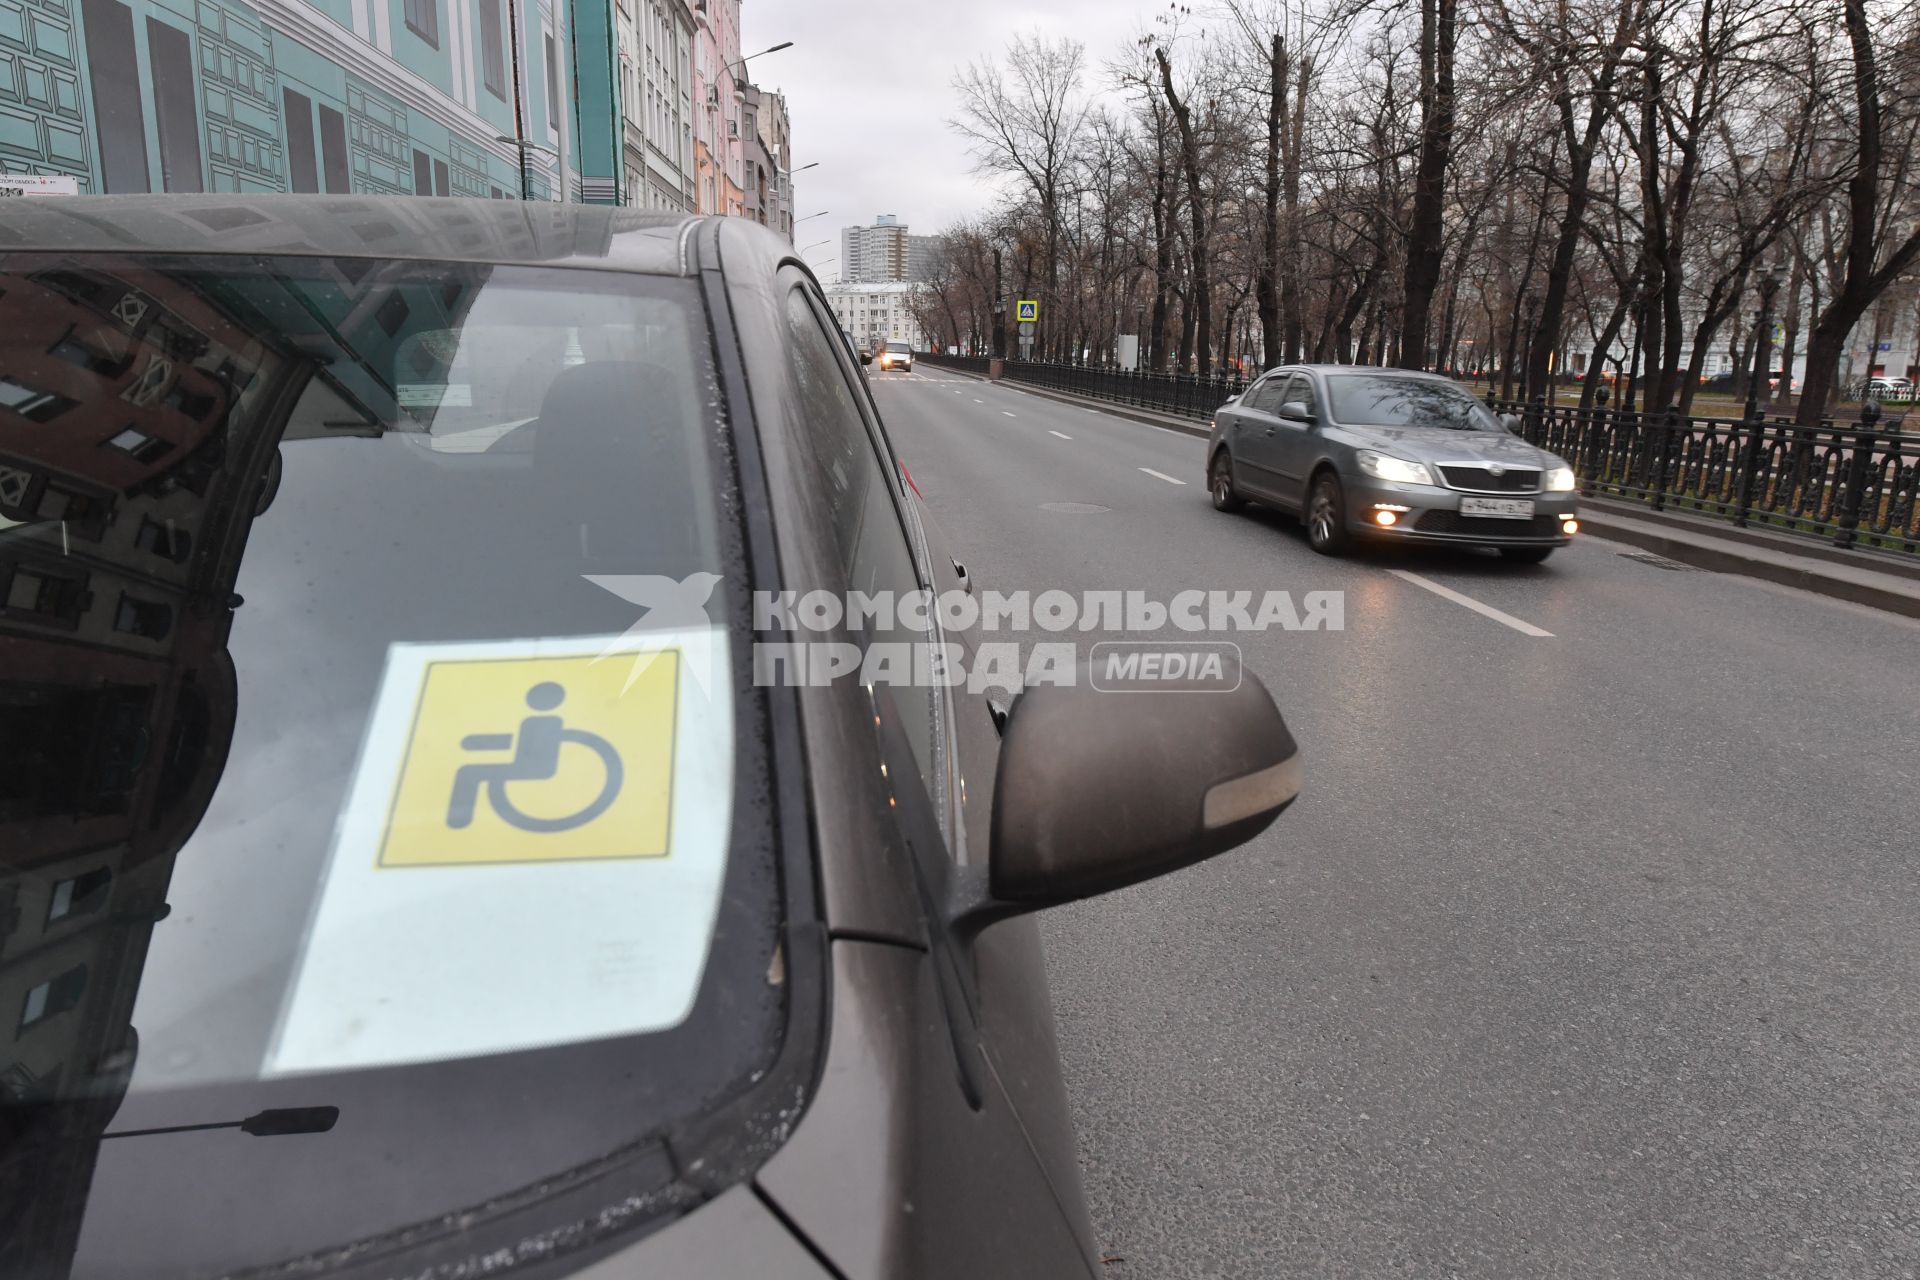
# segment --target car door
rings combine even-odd
[[[1086,1235],[1039,1155],[989,1052],[986,983],[945,929],[939,906],[964,839],[959,828],[957,694],[935,682],[865,681],[866,668],[813,695],[831,700],[842,726],[871,724],[860,732],[838,734],[839,756],[811,761],[819,809],[858,805],[860,830],[884,833],[884,849],[823,848],[822,860],[885,858],[906,863],[918,888],[923,920],[920,946],[836,932],[833,943],[833,1024],[822,1088],[795,1138],[766,1167],[767,1191],[846,1274],[942,1277],[1088,1274]],[[938,587],[930,548],[863,384],[824,323],[824,306],[796,273],[782,300],[792,351],[798,427],[826,504],[840,581],[809,585],[899,598]],[[909,626],[895,609],[892,621],[868,616],[847,625],[847,639],[869,654],[879,645],[944,644],[938,611]],[[978,729],[991,732],[991,718],[983,706],[960,704],[980,717]],[[817,820],[824,832],[840,816],[825,811]]]
[[[1271,499],[1283,491],[1277,469],[1277,420],[1278,396],[1292,375],[1286,371],[1276,371],[1261,378],[1237,403],[1222,410],[1221,415],[1231,417],[1228,445],[1233,457],[1235,485],[1250,495]]]
[[[1278,499],[1298,508],[1304,503],[1306,478],[1317,452],[1318,439],[1314,427],[1318,420],[1318,399],[1311,374],[1296,372],[1290,376],[1277,395],[1272,416],[1274,430],[1270,436]],[[1279,411],[1284,407],[1297,404],[1305,407],[1306,419],[1286,416]]]

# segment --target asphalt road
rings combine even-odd
[[[981,585],[1001,589],[1140,590],[1161,601],[1186,588],[1344,590],[1345,630],[1234,635],[1296,730],[1308,767],[1304,797],[1257,842],[1184,873],[1046,917],[1050,969],[1091,1210],[1114,1276],[1912,1277],[1920,1274],[1920,751],[1920,627],[1895,617],[1746,579],[1637,561],[1630,548],[1588,539],[1533,568],[1474,553],[1316,557],[1293,522],[1267,514],[1219,515],[1207,503],[1201,440],[925,367],[871,378],[891,435],[953,549]],[[1415,577],[1502,613],[1529,631],[1433,591]]]

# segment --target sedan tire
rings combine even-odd
[[[1219,511],[1229,513],[1237,512],[1244,508],[1246,500],[1238,494],[1233,482],[1231,456],[1224,448],[1216,456],[1209,470],[1209,486],[1214,508]]]
[[[1337,476],[1328,470],[1315,478],[1310,493],[1305,520],[1309,545],[1316,552],[1329,556],[1343,554],[1351,544],[1351,537],[1347,530],[1343,491]]]

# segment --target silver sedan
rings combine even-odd
[[[1570,541],[1578,528],[1574,471],[1565,461],[1518,438],[1513,419],[1497,416],[1462,386],[1439,375],[1396,369],[1334,365],[1285,367],[1271,371],[1217,413],[1209,439],[1208,480],[1215,508],[1233,512],[1250,499],[1301,515],[1314,550],[1337,555],[1363,539],[1494,547],[1507,559],[1536,564]]]

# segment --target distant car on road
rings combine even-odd
[[[1215,508],[1233,512],[1250,499],[1301,515],[1313,550],[1337,555],[1364,539],[1493,547],[1510,560],[1538,564],[1577,531],[1574,471],[1565,461],[1516,437],[1513,427],[1457,383],[1438,375],[1404,370],[1336,365],[1287,367],[1271,371],[1217,413],[1208,446],[1208,481]]]
[[[904,372],[912,372],[913,354],[909,343],[898,341],[890,341],[885,343],[880,352],[880,365],[883,370],[897,369]]]
[[[1864,389],[1864,397],[1899,400],[1912,398],[1914,393],[1914,384],[1904,377],[1888,376],[1877,376],[1867,380]]]

